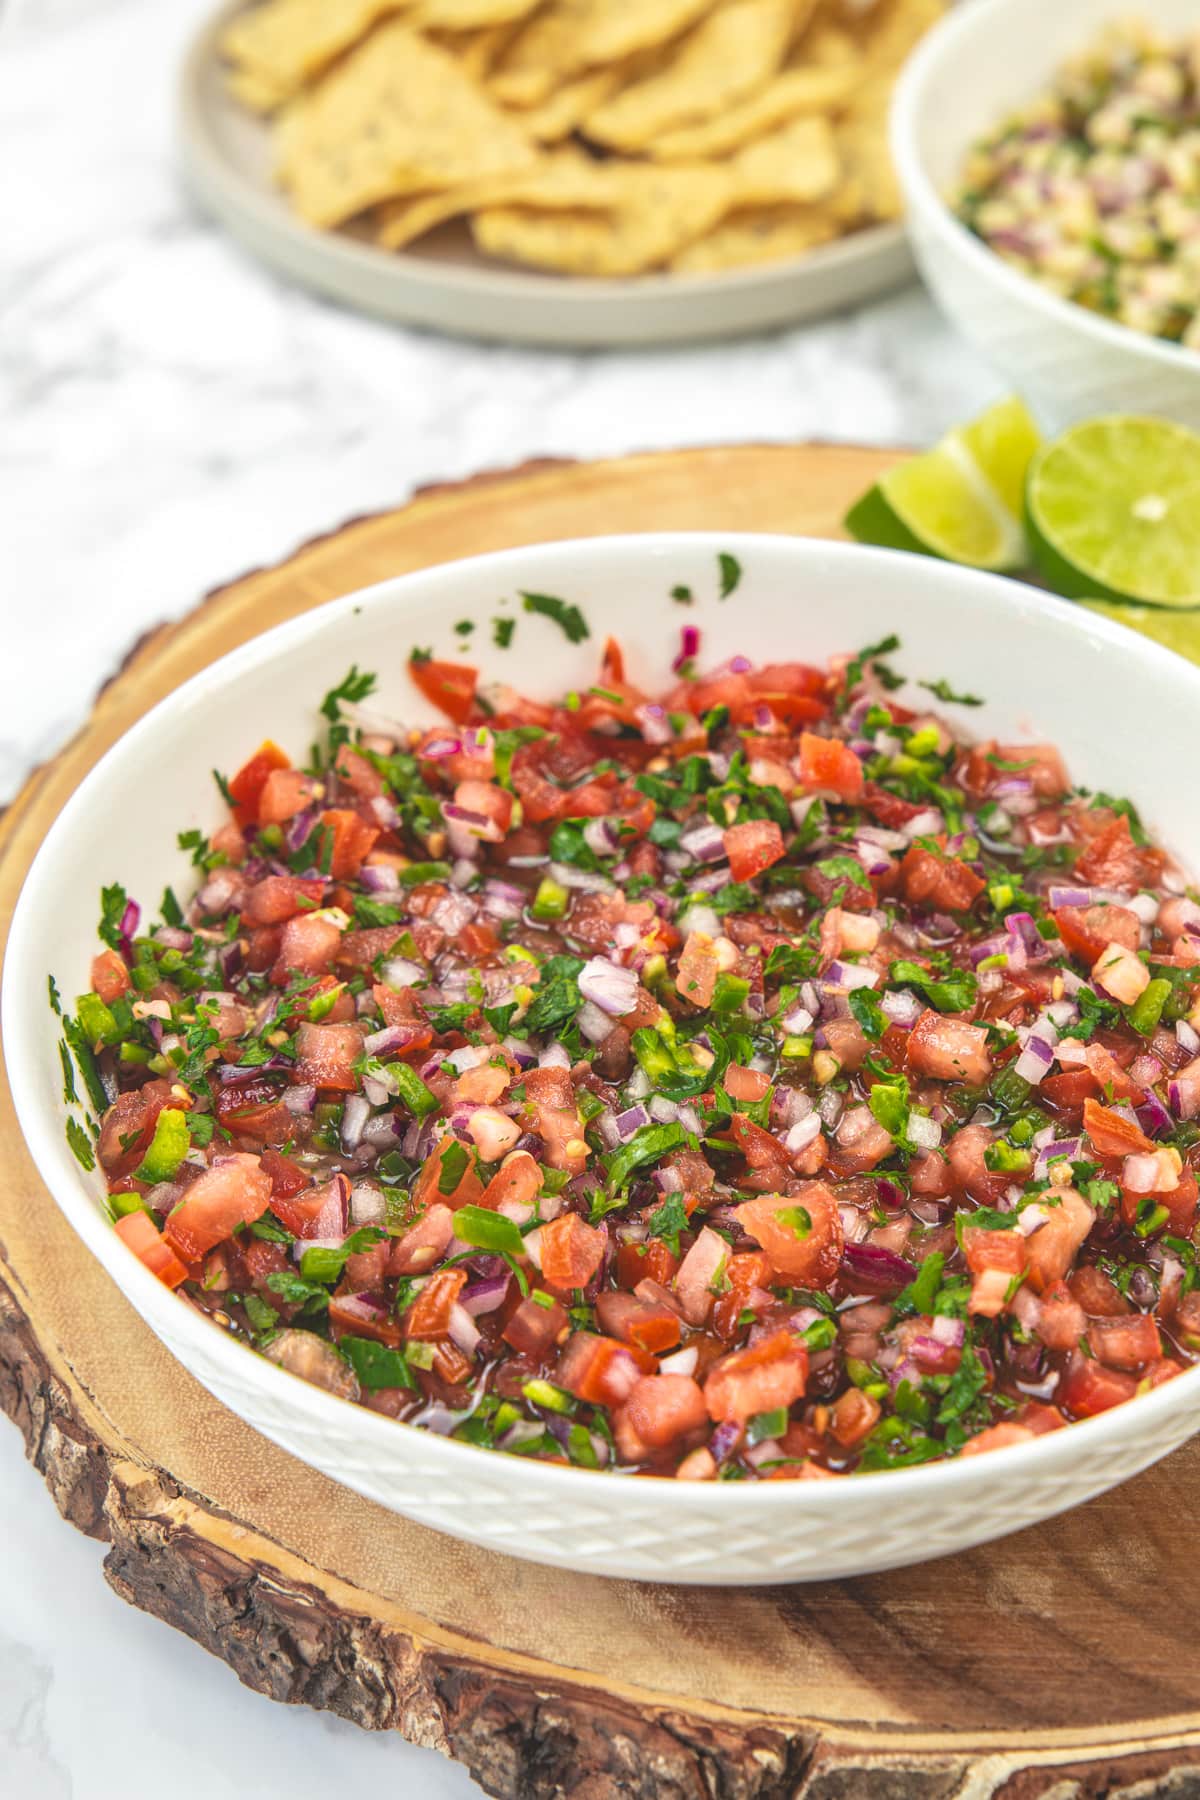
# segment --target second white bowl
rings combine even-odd
[[[1094,40],[1106,24],[1135,12],[1177,37],[1198,24],[1195,0],[1088,0],[971,0],[948,15],[919,45],[897,85],[891,112],[891,151],[906,204],[910,236],[921,272],[948,317],[1030,401],[1053,430],[1088,416],[1110,411],[1154,412],[1200,429],[1200,353],[1134,331],[1062,298],[1003,261],[959,221],[945,198],[956,188],[971,145],[1015,109],[1047,88],[1062,61]]]

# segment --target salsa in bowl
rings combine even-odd
[[[705,1547],[703,1525],[751,1502],[779,1520],[757,1578],[882,1565],[989,1534],[996,1514],[951,1506],[947,1537],[905,1541],[868,1496],[962,1492],[1025,1461],[1003,1523],[1040,1516],[1070,1468],[1081,1495],[1121,1473],[1097,1440],[1116,1436],[1141,1465],[1190,1429],[1194,1262],[1195,906],[1180,872],[1080,733],[1079,688],[1112,657],[1106,630],[1024,590],[875,553],[769,540],[671,538],[515,552],[371,591],[249,647],[136,729],[122,750],[171,712],[207,769],[206,699],[236,694],[231,721],[286,668],[289,706],[252,712],[273,743],[186,787],[177,854],[105,861],[103,933],[87,989],[55,958],[67,1048],[89,1241],[187,1362],[253,1423],[364,1491],[481,1540],[540,1555],[545,1545],[460,1509],[476,1482],[596,1508],[670,1538],[678,1505],[698,1522],[664,1574],[746,1580],[750,1558]],[[961,604],[999,647],[1020,623],[1046,668],[974,659],[948,631]],[[552,1559],[634,1573],[662,1557],[584,1534]],[[327,676],[335,646],[348,673],[308,715],[297,691],[307,663]],[[832,1496],[855,1547],[821,1550],[821,1492]],[[1023,693],[998,704],[977,670],[992,667]],[[1177,680],[1174,663],[1150,652],[1157,682]]]

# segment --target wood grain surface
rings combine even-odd
[[[1200,1595],[1192,1509],[1200,1493],[1200,1443],[1072,1515],[956,1558],[852,1582],[743,1591],[675,1588],[573,1577],[465,1547],[378,1509],[289,1458],[221,1407],[162,1348],[77,1240],[42,1186],[19,1135],[6,1082],[0,1092],[0,1397],[67,1521],[109,1544],[105,1568],[115,1591],[219,1654],[245,1683],[281,1701],[329,1708],[371,1729],[390,1729],[459,1758],[489,1792],[515,1799],[852,1800],[1200,1795],[1200,1681],[1192,1645]],[[85,771],[144,710],[214,658],[284,618],[387,576],[493,548],[581,534],[710,526],[833,535],[846,505],[895,454],[826,446],[746,446],[635,457],[590,465],[544,463],[424,492],[402,510],[358,520],[208,597],[185,621],[148,634],[102,693],[83,733],[32,779],[0,825],[0,918],[6,931],[20,883],[41,837]]]

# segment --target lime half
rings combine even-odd
[[[1076,599],[1094,596],[1161,607],[1200,608],[1200,437],[1183,426],[1151,417],[1113,415],[1080,423],[1041,450],[1030,464],[1026,490],[1026,518],[1037,562],[1048,582],[1060,593]]]
[[[1081,603],[1090,610],[1142,634],[1195,663],[1200,664],[1200,610],[1185,610],[1112,603],[1098,600],[1085,600]]]
[[[846,515],[845,527],[860,541],[927,555],[992,571],[1017,569],[1028,561],[1029,551],[1021,521],[1021,501],[1027,464],[1038,443],[1037,430],[1021,400],[1014,398],[1001,402],[967,426],[952,431],[934,450],[905,462],[884,476]]]

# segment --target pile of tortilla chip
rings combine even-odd
[[[272,119],[275,177],[299,216],[321,229],[348,227],[390,249],[405,247],[451,219],[466,220],[479,252],[504,261],[577,276],[620,277],[662,270],[700,274],[791,257],[899,212],[886,144],[886,104],[900,65],[949,0],[263,0],[235,18],[221,41],[231,91],[243,105]]]

